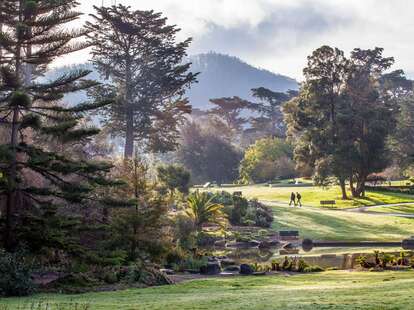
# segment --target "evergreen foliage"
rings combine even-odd
[[[63,242],[71,236],[68,232],[75,223],[58,214],[60,207],[65,204],[78,204],[91,199],[94,189],[102,185],[113,185],[105,176],[111,168],[110,164],[74,158],[69,153],[46,146],[48,142],[53,141],[63,145],[85,144],[99,131],[94,127],[79,125],[86,112],[108,105],[108,100],[84,103],[73,106],[67,106],[61,102],[65,94],[94,88],[98,83],[87,79],[88,70],[77,70],[66,73],[52,80],[44,81],[38,78],[46,73],[49,65],[53,60],[89,46],[76,40],[87,34],[85,30],[68,28],[66,24],[77,19],[82,14],[73,10],[79,4],[75,1],[64,1],[24,0],[18,1],[4,0],[0,13],[0,94],[0,125],[7,138],[0,144],[0,172],[2,176],[0,184],[0,201],[5,210],[1,214],[2,245],[10,250],[16,247],[19,243],[28,242],[30,247],[36,245],[75,249],[72,242]],[[106,198],[92,198],[104,203]]]
[[[179,30],[176,26],[167,25],[167,19],[152,11],[131,10],[130,7],[119,5],[110,7],[95,7],[96,15],[92,15],[94,21],[87,23],[88,34],[90,41],[94,47],[92,52],[93,62],[100,74],[110,80],[110,84],[103,86],[96,92],[90,92],[95,98],[112,97],[116,101],[103,110],[104,123],[112,129],[112,133],[125,139],[124,157],[130,158],[133,156],[134,142],[139,140],[141,149],[153,151],[171,151],[177,146],[176,141],[178,134],[177,126],[184,120],[184,115],[191,113],[191,108],[184,96],[185,89],[195,81],[196,75],[188,71],[191,64],[183,62],[188,47],[192,39],[176,43],[176,36]]]

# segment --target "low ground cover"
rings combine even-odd
[[[249,186],[245,186],[226,188],[212,188],[207,190],[212,191],[221,191],[236,192],[241,191],[245,197],[276,202],[289,203],[291,192],[300,192],[302,196],[302,204],[309,206],[320,207],[320,200],[335,200],[336,202],[335,208],[345,208],[383,204],[389,204],[409,202],[414,202],[414,196],[412,195],[396,193],[382,192],[368,191],[365,198],[345,200],[342,200],[340,190],[338,186],[333,186],[325,188],[313,186],[311,187],[271,187],[263,185],[253,185]],[[332,208],[328,206],[323,208]]]
[[[50,305],[57,304],[61,305],[61,309],[75,309],[75,307],[70,308],[69,304],[78,304],[77,309],[82,309],[82,305],[94,310],[119,309],[235,309],[383,309],[410,309],[412,305],[412,297],[414,293],[414,271],[359,272],[337,271],[331,271],[315,274],[303,274],[291,276],[278,275],[263,277],[249,277],[215,278],[185,282],[177,285],[142,289],[134,289],[116,292],[91,293],[80,295],[38,295],[28,298],[0,299],[0,309],[17,309],[23,305],[29,305],[41,301],[49,304],[49,309],[56,309]]]

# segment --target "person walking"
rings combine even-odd
[[[298,191],[296,194],[297,204],[300,206],[298,207],[302,207],[301,201],[301,197],[302,198],[300,193]]]
[[[289,206],[293,205],[292,204],[292,202],[295,207],[296,205],[296,197],[294,192],[292,192],[290,198]]]

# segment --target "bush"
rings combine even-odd
[[[197,236],[197,245],[201,247],[210,246],[214,245],[215,241],[216,241],[222,238],[210,234],[205,232],[200,232]]]
[[[181,272],[185,270],[196,270],[198,271],[201,267],[206,266],[207,266],[208,262],[208,258],[207,257],[203,257],[199,259],[197,258],[188,257],[188,258],[178,263],[173,265],[173,270]]]
[[[164,273],[159,271],[159,269],[151,266],[143,266],[145,267],[137,266],[132,266],[128,268],[126,276],[126,280],[130,283],[141,283],[150,286],[163,285],[172,284],[172,281]]]
[[[232,225],[257,226],[266,228],[270,227],[273,220],[273,214],[272,209],[262,204],[257,200],[250,200],[250,201],[243,197],[235,196],[227,192],[223,191],[214,197],[214,202],[224,205],[226,207],[223,210]],[[210,195],[214,195],[211,192]]]
[[[297,268],[296,268],[298,272],[304,272],[306,268],[307,268],[311,267],[301,258],[301,260],[300,258],[297,264]]]
[[[316,265],[312,266],[310,266],[305,268],[304,271],[304,272],[308,273],[313,272],[322,272],[325,270],[321,267]]]
[[[31,294],[34,292],[35,286],[31,278],[32,269],[30,264],[28,264],[26,257],[26,253],[23,251],[19,251],[15,253],[10,253],[0,250],[0,295],[7,296],[26,296]]]

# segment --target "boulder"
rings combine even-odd
[[[224,271],[227,272],[240,272],[240,267],[236,265],[230,265],[232,266],[228,266],[224,268]]]
[[[217,240],[216,242],[215,240],[214,246],[221,247],[225,247],[226,245],[226,240]]]
[[[176,273],[171,269],[160,269],[160,272],[162,272],[168,275],[173,275]]]
[[[236,265],[235,264],[237,263],[233,260],[228,258],[225,258],[220,260],[221,266],[225,267],[226,266]]]
[[[259,246],[260,244],[260,242],[253,240],[249,241],[239,242],[232,242],[227,244],[227,247],[240,248],[254,248]]]
[[[254,271],[250,265],[246,264],[241,264],[240,267],[240,274],[245,275],[249,275],[253,274]]]
[[[261,243],[260,241],[259,248],[266,248],[275,247],[279,245],[279,241],[275,240],[263,240]]]
[[[205,266],[200,267],[200,273],[206,275],[213,275],[220,274],[221,270],[221,267],[219,262],[207,262],[209,263]]]

